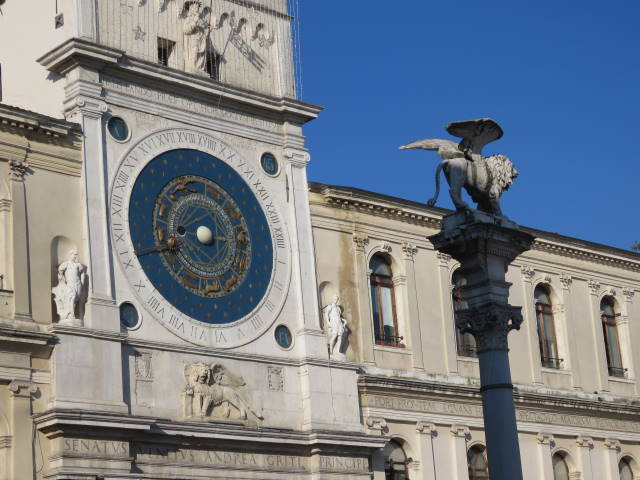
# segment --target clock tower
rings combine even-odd
[[[65,304],[63,287],[54,292],[52,376],[44,412],[34,417],[46,458],[42,470],[47,478],[74,478],[77,474],[126,478],[297,478],[369,478],[371,452],[384,444],[382,437],[367,435],[359,417],[356,364],[331,359],[319,312],[306,169],[309,159],[301,126],[316,117],[321,109],[297,98],[291,16],[287,0],[57,0],[37,11],[25,1],[9,0],[3,7],[0,37],[24,39],[25,49],[2,53],[5,101],[77,124],[82,133],[80,177],[77,190],[68,192],[79,220],[77,230],[64,233],[76,250],[68,271],[82,273],[76,296]],[[26,86],[10,71],[35,71]]]

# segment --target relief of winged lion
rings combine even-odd
[[[427,203],[432,207],[438,198],[440,187],[440,172],[443,170],[449,184],[451,197],[457,210],[462,211],[470,210],[469,205],[460,197],[463,186],[477,205],[479,210],[494,215],[503,216],[499,201],[503,192],[508,189],[519,174],[508,157],[499,154],[488,157],[482,156],[482,149],[485,145],[502,137],[503,131],[494,120],[481,119],[453,122],[446,126],[447,132],[463,140],[459,143],[450,140],[436,139],[421,140],[400,147],[400,149],[415,149],[436,150],[442,159],[436,170],[436,193]]]

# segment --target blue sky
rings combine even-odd
[[[431,151],[398,151],[397,146],[422,138],[450,138],[442,127],[451,121],[491,116],[506,131],[502,139],[485,147],[484,154],[503,153],[511,158],[521,175],[502,199],[504,213],[520,224],[627,249],[640,237],[640,111],[640,1],[539,1],[535,2],[450,0],[435,2],[420,0],[389,1],[301,0],[302,99],[326,107],[318,119],[304,126],[312,159],[309,172],[310,180],[355,187],[423,202],[434,194],[434,172],[439,158]],[[439,206],[452,207],[446,189],[439,198]]]

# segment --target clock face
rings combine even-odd
[[[114,245],[125,275],[147,310],[173,332],[194,343],[225,348],[241,345],[264,332],[274,320],[285,297],[285,286],[288,282],[288,247],[281,218],[256,168],[251,168],[223,143],[198,133],[209,140],[204,150],[202,140],[197,143],[200,149],[188,148],[196,137],[181,142],[165,143],[161,151],[136,147],[126,156],[116,174],[111,201],[112,232]],[[139,157],[144,151],[146,159]]]

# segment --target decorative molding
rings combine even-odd
[[[370,241],[369,237],[365,234],[359,233],[353,233],[353,242],[355,243],[356,247],[356,251],[362,252],[362,254],[365,250]]]
[[[441,225],[441,221],[439,217],[435,215],[428,215],[412,209],[382,204],[353,196],[352,192],[341,192],[338,188],[326,186],[320,191],[327,203],[333,207],[352,210],[362,213],[381,217],[406,223],[428,227],[435,229],[440,229]]]
[[[397,275],[393,277],[392,282],[394,286],[406,286],[407,284],[407,276],[405,275]]]
[[[310,156],[307,152],[303,151],[290,149],[286,149],[284,153],[284,157],[286,158],[288,163],[296,167],[303,168],[308,164],[310,160]]]
[[[453,436],[460,438],[464,438],[466,439],[470,437],[470,431],[469,427],[457,424],[453,424],[450,429],[450,433],[451,432]]]
[[[437,429],[436,425],[433,423],[422,421],[418,421],[416,424],[416,431],[421,434],[433,436],[436,433]]]
[[[418,248],[416,245],[406,242],[405,241],[402,245],[402,251],[405,259],[408,260],[413,261],[415,256],[418,252]]]
[[[277,366],[268,366],[268,384],[269,390],[276,391],[284,391],[285,387],[284,368]]]
[[[544,277],[544,281],[545,283],[550,285],[552,282],[552,276],[550,274],[546,274]]]
[[[553,243],[543,239],[537,238],[532,245],[532,249],[565,257],[577,259],[599,264],[632,271],[640,272],[640,260],[634,260],[598,253],[584,249]]]
[[[601,288],[601,283],[598,281],[592,279],[588,281],[588,285],[591,295],[598,296],[600,292]]]
[[[381,243],[380,248],[380,250],[385,252],[387,253],[391,253],[392,249],[392,245],[388,242],[384,241],[386,242]]]
[[[523,276],[526,281],[531,282],[535,274],[535,270],[532,266],[528,265],[523,265],[521,268],[521,272]]]
[[[621,443],[618,439],[606,438],[604,442],[604,446],[608,449],[617,451],[621,451]]]
[[[537,440],[539,444],[546,445],[550,445],[550,446],[554,444],[554,437],[552,434],[544,432],[539,432],[536,437]]]
[[[9,176],[10,180],[18,182],[24,182],[26,175],[31,171],[30,168],[29,163],[26,157],[28,155],[29,149],[27,148],[25,152],[25,160],[10,159],[8,163],[9,163]]]
[[[561,284],[563,289],[565,290],[569,290],[573,281],[572,276],[564,273],[562,273],[559,278]]]
[[[586,448],[593,448],[594,444],[592,437],[586,436],[581,435],[577,437],[576,442],[579,447]]]

